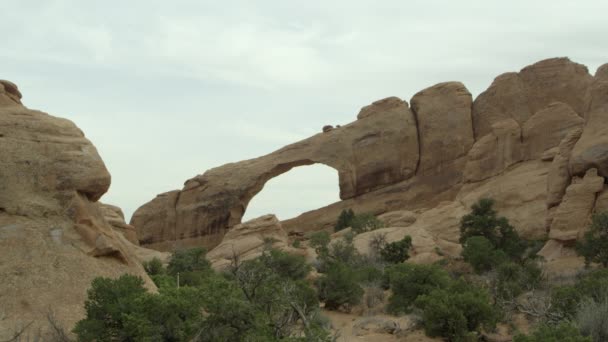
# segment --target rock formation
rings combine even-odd
[[[593,77],[586,67],[564,58],[553,58],[536,63],[521,70],[500,75],[474,101],[465,86],[457,82],[440,83],[420,91],[410,100],[411,106],[397,97],[382,99],[362,108],[355,122],[314,136],[262,157],[221,166],[187,181],[183,189],[162,194],[137,210],[131,222],[136,227],[141,244],[160,249],[191,243],[213,248],[221,241],[223,235],[239,223],[249,201],[269,179],[297,166],[323,162],[339,172],[341,201],[282,222],[282,227],[289,233],[327,229],[333,225],[341,210],[351,208],[357,212],[391,213],[384,217],[391,227],[387,232],[397,237],[408,233],[418,236],[419,246],[431,246],[424,251],[433,249],[440,242],[457,243],[456,221],[481,197],[494,197],[499,214],[506,216],[523,236],[529,238],[550,238],[546,250],[565,250],[580,233],[592,212],[606,206],[605,186],[608,169],[608,66],[601,66]],[[436,215],[439,221],[429,225],[420,218]],[[573,217],[577,220],[576,226],[565,228]],[[443,216],[454,220],[441,221]],[[428,255],[421,259],[434,259]]]
[[[141,266],[136,247],[114,230],[104,217],[104,210],[98,200],[110,187],[110,175],[93,145],[72,122],[24,107],[21,103],[21,95],[16,86],[8,81],[0,81],[0,251],[0,340],[6,340],[19,328],[31,323],[30,329],[40,329],[44,334],[47,325],[46,314],[52,311],[58,323],[69,330],[77,320],[81,319],[84,312],[83,304],[91,281],[98,276],[116,277],[128,272],[145,278],[150,289],[156,289]]]
[[[224,269],[235,262],[234,258],[237,257],[239,262],[255,258],[261,255],[266,248],[272,248],[284,250],[288,248],[288,240],[286,232],[283,229],[279,220],[273,215],[265,215],[260,217],[235,226],[225,235],[221,243],[207,254],[207,258],[211,263],[213,268],[219,270]]]

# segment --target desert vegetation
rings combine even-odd
[[[382,227],[382,222],[367,214],[359,216],[351,210],[344,210],[338,219],[337,232],[351,226],[352,230],[333,240],[325,230],[308,236],[307,245],[317,253],[316,261],[310,266],[303,257],[267,247],[259,257],[244,261],[235,258],[229,268],[223,272],[214,271],[201,248],[175,251],[166,266],[157,258],[143,264],[144,268],[159,289],[158,294],[147,291],[141,278],[125,274],[118,279],[98,278],[92,282],[85,305],[86,315],[73,330],[79,341],[332,341],[338,337],[322,310],[348,312],[358,307],[379,308],[390,315],[415,317],[419,327],[429,336],[443,338],[447,341],[478,341],[501,325],[505,326],[514,314],[525,314],[535,326],[528,334],[519,333],[515,327],[512,332],[515,342],[557,341],[592,342],[607,341],[608,332],[608,269],[591,265],[605,266],[603,240],[607,238],[606,212],[594,215],[590,230],[576,248],[590,267],[571,284],[552,287],[544,278],[541,258],[536,256],[539,243],[522,239],[506,218],[498,216],[491,199],[482,199],[473,205],[470,212],[461,219],[462,260],[470,265],[471,272],[455,272],[448,266],[455,261],[445,259],[433,264],[408,264],[412,240],[410,236],[388,243],[384,232],[372,235],[369,255],[361,254],[353,244],[355,235]],[[308,278],[313,268],[319,276]]]

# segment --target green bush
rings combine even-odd
[[[346,209],[342,210],[339,216],[336,224],[333,231],[337,232],[351,226],[352,222],[355,217],[355,215],[352,209]]]
[[[493,208],[494,200],[485,198],[487,199],[481,199],[471,207],[472,212],[466,215],[461,219],[460,236],[460,241],[463,245],[470,238],[476,236],[483,236],[497,249],[504,251],[509,257],[519,259],[525,251],[526,247],[525,241],[521,240],[517,233],[505,217],[498,217],[496,212]]]
[[[579,290],[573,286],[560,286],[552,289],[551,291],[549,315],[556,320],[571,320],[575,317],[579,304],[583,298]]]
[[[175,275],[179,272],[205,271],[210,269],[210,263],[205,258],[206,250],[203,248],[193,248],[191,249],[177,250],[173,252],[167,268],[168,274]]]
[[[152,276],[161,274],[165,273],[165,270],[163,265],[160,259],[156,257],[155,256],[152,260],[145,262],[142,264],[144,268],[148,275]]]
[[[592,299],[587,299],[579,305],[575,319],[578,326],[583,335],[591,337],[594,342],[603,342],[608,341],[608,301],[604,300],[600,302],[597,302]]]
[[[319,257],[327,254],[328,250],[328,246],[330,242],[331,238],[329,233],[325,231],[314,232],[310,237],[309,244],[316,252]]]
[[[587,265],[593,262],[599,263],[606,267],[608,266],[608,212],[603,212],[601,213],[597,213],[592,216],[592,223],[589,230],[585,234],[582,240],[577,243],[576,249],[579,254],[584,257]]]
[[[410,236],[405,236],[402,240],[386,244],[380,250],[380,255],[383,260],[389,263],[401,263],[409,258],[409,250],[412,245],[412,240]]]
[[[514,337],[513,342],[592,342],[592,338],[582,336],[579,330],[574,326],[569,323],[564,323],[554,326],[542,325],[531,334],[529,335],[523,335],[521,334]]]
[[[466,240],[463,246],[462,255],[465,261],[469,263],[477,273],[480,273],[488,271],[494,268],[498,265],[506,261],[508,258],[502,250],[497,250],[487,238],[482,236],[472,236]]]
[[[363,214],[358,214],[352,219],[351,224],[352,231],[356,234],[362,233],[375,230],[384,227],[384,223],[376,218],[373,214],[369,213],[361,213]]]
[[[423,265],[407,264],[403,263],[394,265],[386,269],[386,277],[392,291],[392,295],[389,299],[388,311],[395,314],[405,313],[409,312],[414,302],[419,296],[427,294],[437,289],[442,289],[447,287],[451,284],[452,280],[447,272],[436,265]]]
[[[266,252],[265,252],[259,257],[259,261],[272,272],[281,277],[296,280],[304,279],[310,271],[311,267],[306,261],[304,257],[300,255],[294,255],[278,250],[271,250]]]
[[[447,288],[433,290],[427,294],[422,295],[416,299],[415,306],[422,310],[422,320],[426,334],[432,337],[442,336],[451,341],[465,341],[476,340],[473,333],[479,330],[482,326],[488,330],[493,329],[499,316],[497,311],[490,301],[490,297],[486,291],[468,284],[463,281],[457,281]]]
[[[153,294],[147,293],[142,279],[131,275],[124,275],[117,279],[97,278],[93,280],[85,305],[86,317],[76,324],[74,331],[80,341],[182,341],[194,333],[196,326],[201,321],[200,300],[194,289],[166,290],[161,294]]]
[[[526,291],[536,288],[541,281],[543,276],[542,271],[538,265],[533,261],[528,261],[522,265],[512,262],[506,262],[498,266],[496,270],[497,272],[496,283],[497,291],[497,295],[503,298],[514,298]]]
[[[337,310],[341,308],[349,311],[352,306],[359,304],[364,293],[362,288],[357,281],[357,274],[349,265],[338,262],[333,262],[328,268],[326,273],[317,280],[317,286],[319,293],[319,299],[325,303],[325,308],[331,310]]]

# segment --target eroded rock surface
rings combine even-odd
[[[43,335],[48,327],[46,316],[52,309],[59,324],[69,331],[84,314],[83,304],[91,281],[98,276],[117,277],[125,273],[138,275],[145,279],[149,288],[154,290],[155,286],[145,273],[133,250],[134,246],[113,229],[104,217],[104,211],[98,200],[110,187],[110,175],[94,146],[72,122],[27,108],[20,104],[21,95],[16,86],[8,81],[0,81],[0,247],[2,251],[0,261],[0,340],[9,339],[16,329],[32,322],[31,329],[40,329]]]
[[[255,258],[261,255],[264,250],[269,248],[280,249],[282,250],[287,248],[288,242],[287,234],[283,229],[279,220],[273,215],[265,215],[233,227],[223,238],[222,242],[216,247],[207,253],[207,258],[211,263],[213,268],[217,270],[221,270],[226,268],[236,261],[240,262]]]
[[[591,76],[586,67],[564,58],[553,58],[538,62],[519,71],[501,74],[473,101],[466,87],[458,82],[441,83],[420,91],[410,101],[412,107],[397,97],[382,99],[362,108],[354,123],[332,129],[259,158],[225,165],[188,180],[182,190],[165,193],[138,209],[131,223],[136,227],[141,244],[169,250],[171,246],[198,245],[212,247],[220,243],[223,234],[239,223],[249,201],[262,187],[267,180],[296,166],[322,163],[337,169],[340,180],[341,201],[282,222],[284,231],[300,234],[331,228],[342,210],[350,208],[359,213],[368,212],[377,215],[396,211],[408,214],[388,214],[382,218],[389,226],[400,225],[434,239],[457,242],[458,231],[454,229],[461,214],[468,212],[470,205],[484,197],[494,197],[499,214],[507,217],[520,234],[527,238],[546,238],[556,219],[554,234],[559,235],[563,197],[574,176],[581,177],[592,168],[598,169],[597,183],[607,174],[608,146],[605,138],[608,134],[608,64],[599,68],[595,76]],[[427,212],[443,217],[437,210],[453,212],[453,223],[436,222],[436,227],[419,229]],[[584,216],[589,214],[587,204]]]

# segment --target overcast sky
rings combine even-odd
[[[506,71],[514,71],[543,58],[566,56],[589,67],[591,72],[608,60],[608,1],[512,1],[402,1],[379,0],[371,1],[286,1],[186,1],[0,0],[0,78],[11,80],[21,88],[26,106],[73,120],[95,144],[112,175],[112,187],[102,201],[122,206],[127,216],[158,193],[182,187],[185,180],[214,166],[262,155],[320,131],[324,124],[345,124],[354,120],[360,107],[380,98],[396,95],[408,101],[418,91],[441,81],[461,80],[475,96],[488,87],[495,76]],[[338,200],[337,171],[321,165],[297,168],[273,180],[253,199],[246,218],[274,211],[282,220]]]

